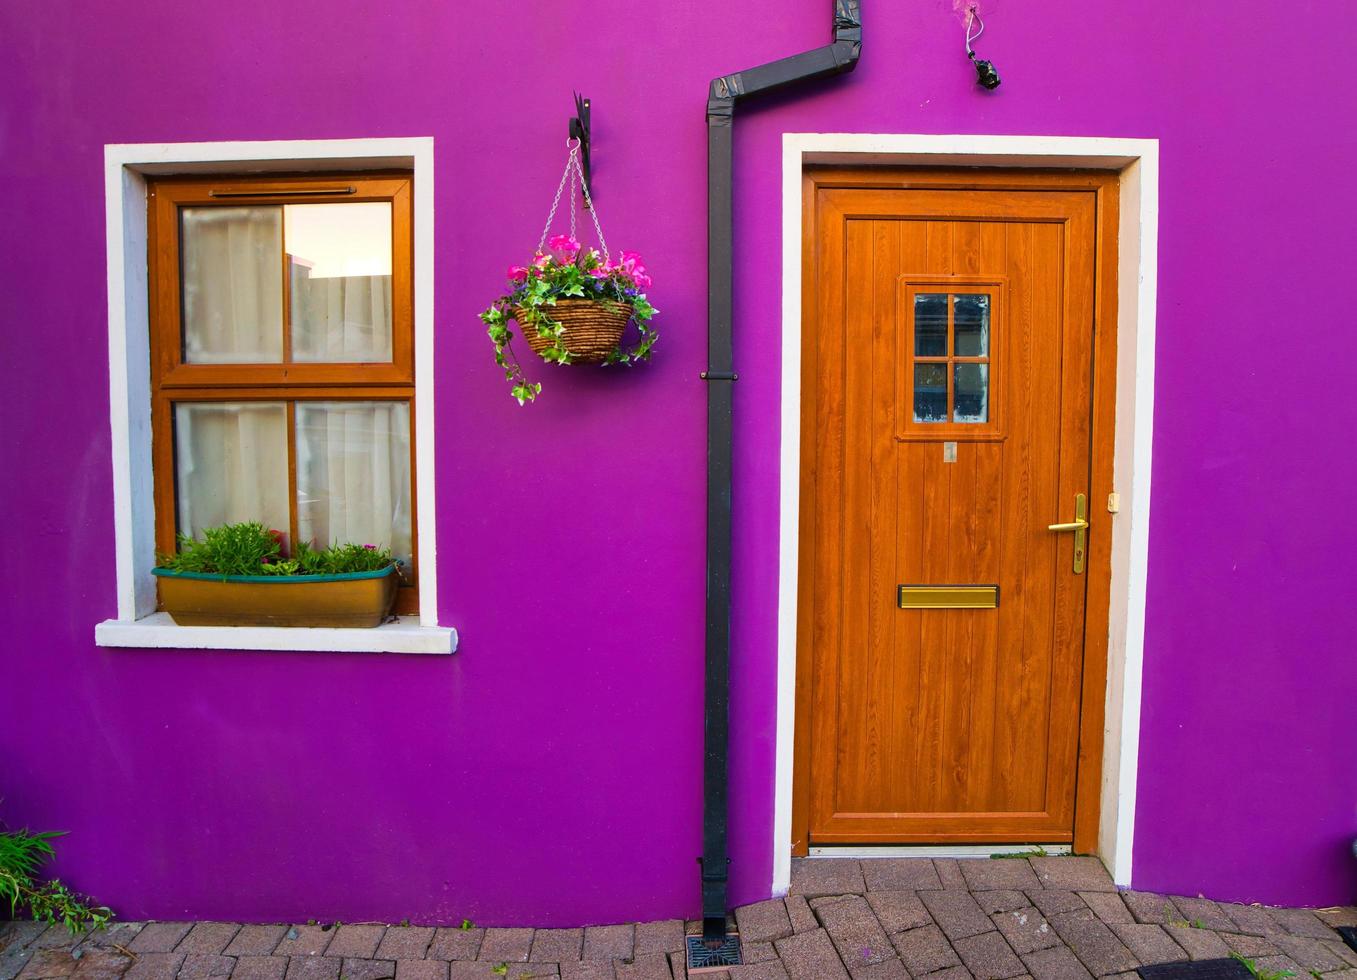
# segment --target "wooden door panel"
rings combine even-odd
[[[811,605],[809,839],[819,842],[1072,840],[1080,711],[1085,576],[1073,574],[1072,542],[1045,525],[1071,519],[1075,492],[1088,492],[1092,351],[1095,197],[1091,191],[828,189],[815,194],[815,401],[811,586],[802,596]],[[912,291],[983,292],[991,298],[988,421],[920,423],[912,417]],[[898,609],[895,590],[903,584],[993,583],[1001,589],[996,609]],[[955,461],[944,461],[944,442],[955,442]],[[950,393],[955,363],[945,365]]]

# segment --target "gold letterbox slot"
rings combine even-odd
[[[898,586],[898,607],[904,609],[925,609],[994,608],[998,607],[999,591],[998,585],[902,585]]]

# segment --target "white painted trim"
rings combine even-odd
[[[1121,496],[1121,513],[1114,518],[1099,853],[1119,885],[1131,884],[1149,529],[1158,219],[1158,140],[1147,139],[1023,136],[785,133],[782,141],[782,348],[777,699],[772,894],[784,895],[789,886],[795,711],[801,403],[802,173],[808,163],[1077,168],[1112,170],[1121,173],[1118,272],[1118,348],[1114,484]]]
[[[456,632],[438,627],[436,540],[433,281],[434,273],[434,138],[406,138],[105,145],[106,230],[108,281],[110,413],[114,486],[117,618],[96,626],[97,644],[128,647],[130,638],[142,638],[148,646],[225,646],[239,650],[245,633],[264,645],[258,649],[318,649],[322,640],[337,650],[363,650],[395,645],[410,652],[453,652]],[[420,586],[419,627],[430,632],[416,641],[411,627],[371,630],[282,630],[288,637],[279,639],[272,630],[232,631],[230,643],[210,641],[219,634],[208,629],[179,627],[155,620],[156,593],[153,575],[155,513],[152,486],[146,202],[146,176],[176,173],[244,173],[277,171],[398,169],[413,170],[415,411],[418,571]],[[423,643],[445,649],[414,650]],[[400,640],[373,640],[382,633]]]
[[[810,858],[847,858],[868,860],[882,858],[937,858],[988,859],[997,854],[1005,854],[1039,856],[1065,856],[1072,852],[1071,846],[1067,844],[994,844],[990,845],[917,845],[895,846],[818,846],[808,848]]]
[[[106,647],[339,652],[368,652],[434,654],[451,654],[457,649],[457,634],[454,629],[422,626],[408,618],[368,629],[328,628],[178,626],[163,611],[132,622],[109,620],[96,625],[96,644]]]

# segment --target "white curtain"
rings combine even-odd
[[[282,361],[282,208],[267,207],[190,207],[182,209],[182,308],[185,360],[194,363],[276,363]]]
[[[392,360],[391,279],[390,275],[312,277],[307,266],[293,257],[290,263],[292,299],[291,314],[293,360],[305,362],[386,362]]]
[[[180,532],[200,538],[204,529],[227,523],[255,521],[286,532],[289,526],[286,406],[278,402],[201,403],[183,402],[176,404],[175,419],[178,519]]]
[[[370,544],[389,548],[410,567],[412,559],[412,533],[410,475],[410,427],[408,402],[297,402],[296,407],[296,435],[299,537],[320,546],[336,543]]]

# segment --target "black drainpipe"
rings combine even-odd
[[[728,815],[729,642],[730,602],[732,461],[732,383],[735,379],[732,349],[732,156],[734,109],[741,100],[799,82],[852,71],[861,55],[859,0],[834,0],[833,43],[711,81],[707,109],[708,135],[708,369],[701,377],[714,384],[708,388],[708,448],[704,810],[702,873],[703,939],[712,944],[726,936],[728,861],[727,831]]]

